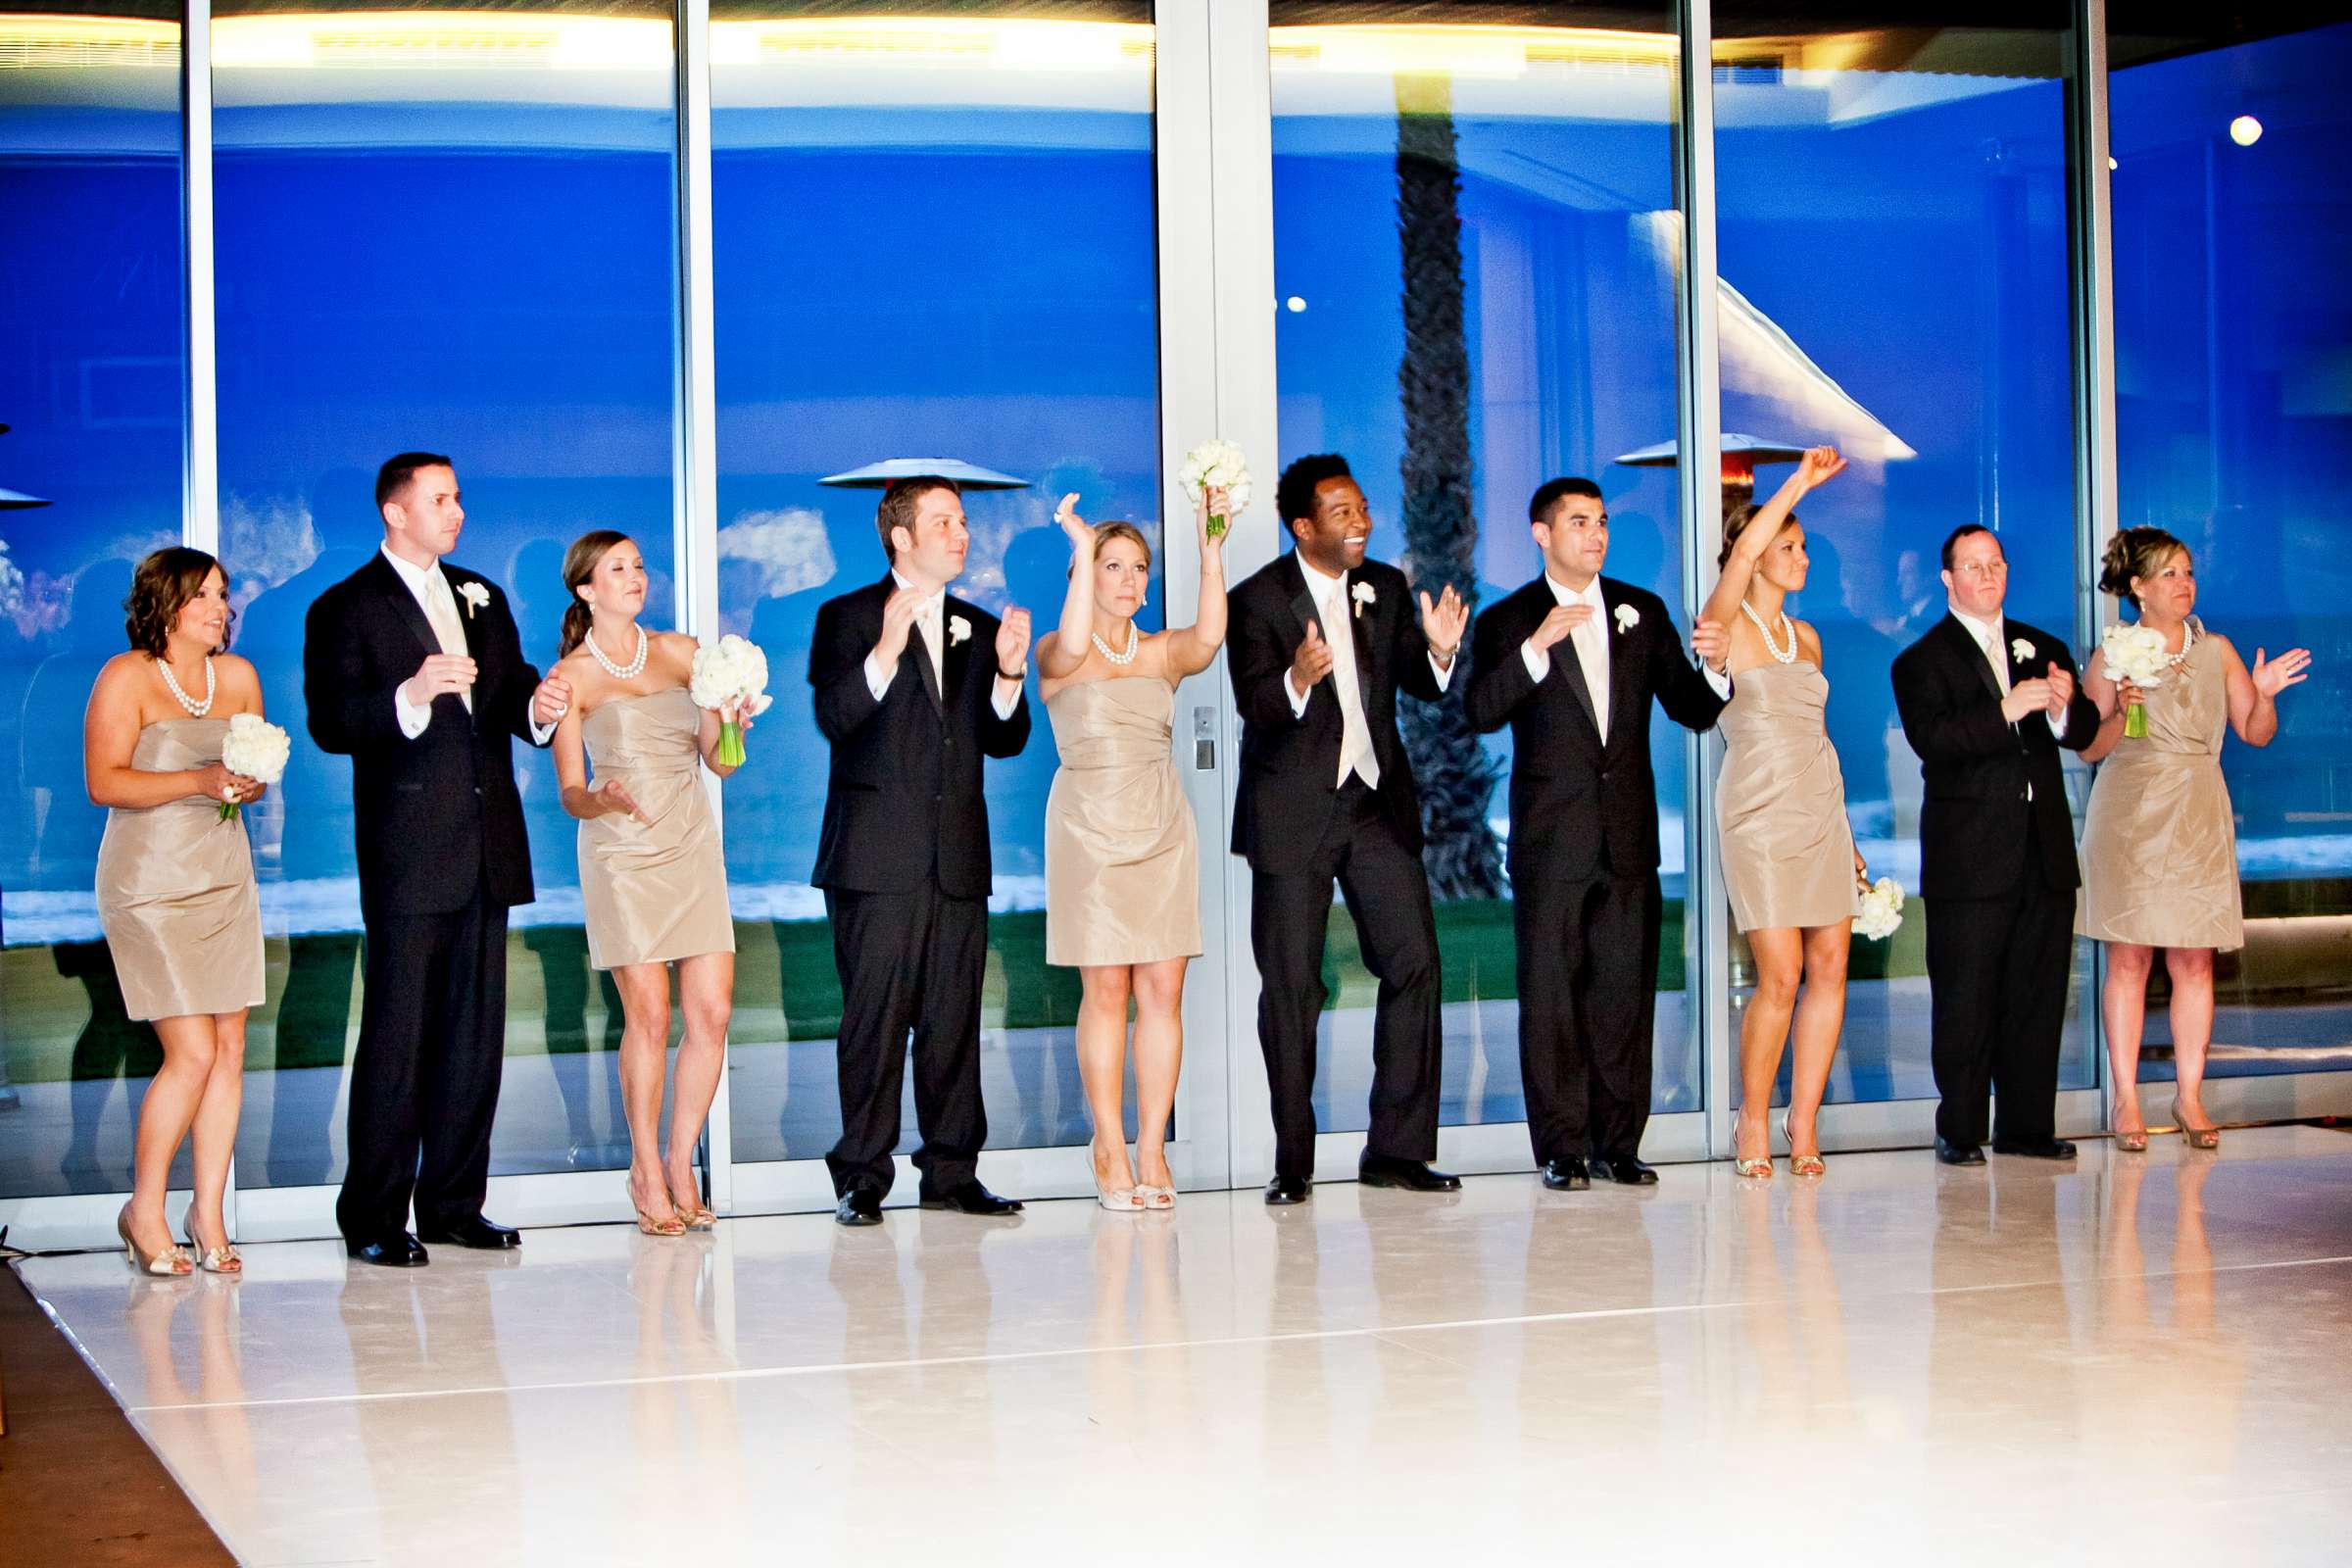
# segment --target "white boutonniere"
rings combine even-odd
[[[1629,604],[1620,604],[1614,608],[1614,619],[1617,630],[1622,634],[1630,630],[1640,623],[1641,617],[1637,608]]]
[[[2034,645],[2030,640],[2021,637],[2013,639],[2010,645],[2010,651],[2013,662],[2021,663],[2027,662],[2033,657],[2034,650]]]
[[[475,612],[489,603],[490,595],[486,587],[479,582],[468,581],[459,585],[458,594],[466,603],[468,619],[472,618]]]
[[[1356,618],[1361,618],[1365,607],[1377,604],[1377,595],[1371,584],[1359,581],[1352,586],[1350,596],[1353,603],[1353,613]]]
[[[967,619],[959,615],[954,615],[949,618],[948,626],[950,647],[959,644],[970,636],[971,628]]]

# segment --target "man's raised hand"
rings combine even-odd
[[[883,611],[881,634],[871,654],[877,663],[885,671],[895,668],[906,646],[923,595],[911,588],[898,586],[887,599]]]
[[[441,695],[466,693],[476,679],[476,665],[472,657],[462,655],[433,654],[426,657],[403,689],[408,702],[415,708],[427,708]]]
[[[1030,612],[1025,609],[1010,607],[1006,612],[1001,622],[995,645],[999,675],[1003,678],[1018,678],[1011,672],[1023,670],[1032,633]]]
[[[1425,639],[1441,664],[1449,663],[1460,646],[1468,626],[1469,609],[1451,583],[1447,583],[1435,603],[1426,591],[1419,594],[1421,624]]]

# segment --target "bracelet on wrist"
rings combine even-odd
[[[1019,681],[1025,681],[1025,670],[1020,672],[1004,672],[1000,665],[997,671],[999,678],[1006,680]]]

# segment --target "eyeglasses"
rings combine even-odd
[[[2007,562],[1997,559],[1987,563],[1964,563],[1955,567],[1955,574],[1963,578],[1984,579],[2004,577],[2008,570]]]

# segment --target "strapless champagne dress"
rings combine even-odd
[[[2081,852],[2084,887],[2080,933],[2098,940],[2164,947],[2237,950],[2244,942],[2232,809],[2219,758],[2229,717],[2225,662],[2216,644],[2200,635],[2187,654],[2182,669],[2146,694],[2147,736],[2122,739],[2098,767],[2088,803]]]
[[[220,820],[218,801],[191,797],[147,808],[110,808],[96,865],[96,902],[128,1014],[134,1020],[232,1012],[264,1004],[266,991],[258,888],[243,817]],[[220,760],[228,728],[225,716],[160,720],[141,728],[130,764],[141,771],[175,772],[208,766]]]
[[[1047,962],[1061,966],[1133,964],[1198,955],[1202,952],[1196,827],[1170,754],[1174,692],[1162,679],[1120,676],[1064,687],[1047,705],[1060,758],[1046,809]]]
[[[683,687],[607,701],[584,717],[582,734],[595,781],[617,780],[638,806],[638,816],[613,812],[579,823],[577,848],[590,963],[598,971],[734,950],[721,843],[703,788],[698,744],[701,711]]]
[[[1767,663],[1735,676],[1733,697],[1717,720],[1727,746],[1719,779],[1718,809],[1723,873],[1736,924],[1741,930],[1827,926],[1848,919],[1855,913],[1856,887],[1853,841],[1845,808],[1840,765],[1826,732],[1827,678],[1813,662]]]

